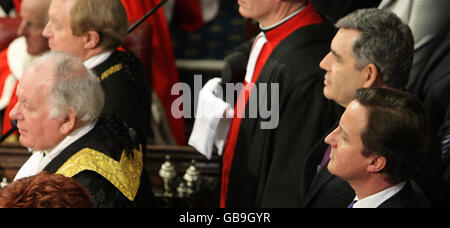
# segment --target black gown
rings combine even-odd
[[[125,127],[115,118],[101,118],[92,130],[67,147],[44,168],[46,172],[61,174],[65,176],[73,178],[86,188],[91,196],[96,207],[118,208],[129,207],[135,208],[150,207],[155,207],[152,188],[148,177],[143,165],[143,154],[140,145],[135,145],[131,139]]]
[[[102,112],[102,116],[109,115],[114,115],[129,127],[134,129],[137,133],[141,144],[146,146],[147,140],[151,133],[150,127],[151,109],[151,98],[150,83],[144,73],[142,64],[134,54],[128,51],[124,52],[119,51],[115,51],[108,59],[93,69],[99,79],[105,95],[105,105]]]
[[[357,0],[331,0],[333,1],[325,0],[309,0],[309,1],[321,15],[329,21],[335,23],[341,18],[353,12],[358,9],[367,8],[374,8],[378,7],[382,0],[363,0],[365,1]]]
[[[272,130],[262,130],[260,124],[269,120],[261,118],[243,118],[240,127],[229,177],[229,183],[226,203],[226,207],[301,207],[302,203],[300,199],[301,165],[307,153],[318,139],[337,121],[342,109],[324,97],[323,88],[324,73],[319,67],[319,63],[329,50],[330,44],[336,29],[326,23],[322,23],[303,27],[295,31],[286,38],[275,48],[264,66],[255,86],[265,83],[279,83],[279,124],[277,128]],[[251,42],[243,45],[225,59],[227,64],[222,76],[224,82],[230,83],[243,82],[245,73],[244,65],[247,61],[251,47]],[[266,98],[259,101],[259,106],[270,107],[267,103],[272,100],[270,90]],[[253,93],[249,96],[257,96]]]

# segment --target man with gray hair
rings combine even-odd
[[[320,63],[321,68],[327,71],[324,77],[324,94],[326,98],[334,101],[343,107],[347,107],[352,100],[356,91],[360,88],[390,88],[403,90],[407,84],[413,61],[414,49],[413,37],[410,28],[405,24],[393,13],[377,9],[362,9],[354,12],[339,20],[336,25],[339,29],[331,44],[331,51]],[[330,148],[324,141],[324,136],[309,153],[305,163],[302,167],[302,188],[300,194],[306,207],[345,207],[351,203],[354,197],[354,192],[347,183],[329,173],[326,167],[330,158]],[[427,193],[436,192],[437,187],[440,180],[440,158],[438,153],[428,151],[421,159],[421,163],[413,174],[413,178]]]
[[[225,135],[223,150],[221,197],[220,206],[229,208],[270,207],[297,207],[301,204],[298,192],[300,187],[300,167],[315,142],[337,121],[341,108],[323,97],[322,90],[321,70],[318,65],[329,49],[329,43],[334,33],[334,28],[323,19],[309,2],[305,0],[239,0],[239,12],[243,17],[257,20],[262,31],[252,40],[243,44],[225,58],[226,65],[222,75],[221,83],[225,85],[242,85],[242,89],[237,91],[238,96],[234,105],[234,118],[230,119],[229,130]],[[274,111],[272,116],[256,115],[256,119],[250,116],[255,105],[257,100],[258,108],[269,107]],[[261,125],[275,119],[276,124],[265,129]],[[269,84],[271,89],[260,89]],[[221,86],[218,82],[216,88]]]
[[[20,135],[19,141],[22,145],[31,149],[33,154],[18,172],[15,180],[34,175],[42,171],[59,174],[73,178],[86,188],[93,199],[94,205],[98,207],[150,207],[153,195],[148,178],[143,171],[143,161],[142,146],[134,145],[126,127],[113,117],[107,116],[100,118],[104,103],[104,94],[97,78],[94,73],[86,69],[82,61],[73,55],[61,52],[49,52],[35,60],[21,78],[17,90],[18,102],[10,114],[11,119],[16,120]]]
[[[103,115],[114,115],[137,133],[137,139],[145,147],[147,140],[150,135],[151,101],[150,83],[144,73],[142,64],[136,56],[130,51],[119,51],[118,49],[124,41],[127,34],[128,25],[127,14],[120,0],[52,0],[49,10],[49,21],[42,32],[43,36],[48,38],[49,47],[53,51],[62,51],[74,54],[83,61],[87,68],[93,70],[96,74],[105,94],[105,104],[103,110]]]

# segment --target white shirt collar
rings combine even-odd
[[[105,61],[111,56],[112,52],[113,51],[107,51],[91,57],[85,61],[84,60],[84,64],[88,69],[92,69]]]
[[[93,129],[97,122],[93,122],[82,127],[73,132],[69,135],[64,138],[60,143],[53,148],[49,150],[43,151],[34,151],[32,155],[19,170],[14,180],[16,180],[35,175],[42,171],[52,160],[56,157],[67,147],[86,134]]]
[[[353,205],[353,208],[376,208],[384,202],[399,192],[406,184],[406,182],[402,182],[400,183],[395,185],[391,187],[372,195],[360,200],[359,200],[357,196],[354,199],[358,201]]]
[[[298,14],[304,9],[306,8],[306,5],[304,6],[290,15],[285,18],[279,22],[271,26],[265,27],[261,26],[261,23],[259,26],[262,31],[267,31],[275,28],[289,20]]]

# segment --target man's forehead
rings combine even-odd
[[[350,29],[340,28],[337,33],[333,39],[331,43],[331,52],[336,56],[342,58],[343,56],[350,55],[352,52],[353,43],[357,40],[355,39],[362,33],[357,30]]]
[[[19,89],[19,86],[24,89],[30,89],[48,85],[53,81],[53,77],[52,75],[53,71],[52,67],[48,65],[50,64],[45,63],[41,63],[43,64],[33,66],[26,70],[19,82],[18,87]]]
[[[72,6],[79,0],[52,0],[51,5],[65,6],[69,6],[67,7],[72,8]]]
[[[49,18],[54,22],[62,21],[67,20],[63,18],[69,18],[70,20],[70,11],[73,6],[76,2],[77,1],[69,0],[53,0],[51,3],[49,10]]]
[[[341,125],[348,131],[350,128],[350,126],[359,126],[357,127],[361,129],[360,130],[364,129],[366,124],[367,124],[367,110],[365,106],[361,105],[358,101],[354,100],[347,106],[346,112],[345,110],[342,120],[341,118]]]
[[[332,40],[335,42],[341,42],[347,44],[353,44],[357,37],[362,34],[362,32],[358,30],[353,29],[341,28],[340,28],[336,34],[335,38]]]

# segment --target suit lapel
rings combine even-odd
[[[305,163],[304,168],[302,180],[303,182],[301,187],[302,189],[301,194],[302,192],[302,199],[305,199],[310,188],[311,188],[313,180],[314,180],[317,173],[318,164],[320,164],[328,145],[323,141],[326,136],[324,136],[321,140],[316,143],[312,150],[310,150]]]
[[[442,76],[448,72],[436,72],[430,75],[434,69],[445,61],[447,53],[450,49],[450,32],[441,43],[439,48],[437,48],[435,52],[431,57],[430,61],[426,64],[424,69],[421,74],[420,79],[419,77],[415,85],[411,86],[413,92],[417,93],[422,98],[427,94],[430,87],[440,80],[443,80]]]
[[[407,204],[408,200],[412,200],[413,191],[411,186],[408,182],[401,190],[390,198],[388,199],[378,206],[378,208],[403,208]]]
[[[328,163],[328,161],[316,175],[318,165],[322,160],[325,152],[328,146],[324,141],[324,140],[328,135],[330,133],[339,125],[336,123],[313,148],[308,155],[306,161],[304,174],[303,179],[304,196],[303,197],[305,200],[304,205],[308,204],[313,197],[320,189],[333,175],[329,173],[326,167]]]
[[[327,183],[330,179],[334,177],[335,176],[331,174],[326,167],[327,163],[319,172],[314,179],[312,183],[306,198],[304,205],[307,205],[313,198],[322,187],[325,183]]]

